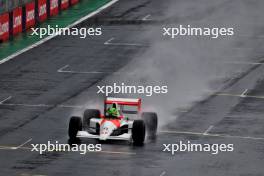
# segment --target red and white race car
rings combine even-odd
[[[70,140],[75,140],[81,138],[93,138],[101,140],[126,140],[131,141],[135,144],[140,144],[144,143],[146,131],[149,137],[155,137],[157,132],[158,118],[156,113],[152,112],[141,112],[141,99],[121,98],[113,98],[109,97],[105,99],[104,106],[104,114],[101,114],[100,110],[96,109],[87,109],[84,113],[83,118],[74,116],[70,118],[68,133]],[[115,106],[119,112],[117,117],[109,116],[107,111],[111,106]]]

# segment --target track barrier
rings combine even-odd
[[[43,22],[48,19],[48,18],[59,14],[60,11],[65,10],[79,2],[79,0],[0,0],[0,42],[4,42],[8,40],[22,32],[27,30]]]

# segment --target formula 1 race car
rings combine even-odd
[[[106,140],[127,140],[132,142],[135,144],[143,144],[145,139],[146,131],[149,137],[155,137],[157,132],[158,120],[157,114],[153,112],[141,112],[141,99],[119,98],[111,98],[109,97],[105,99],[104,106],[104,114],[101,114],[100,110],[96,109],[87,109],[84,113],[83,118],[74,116],[70,118],[68,133],[70,140],[75,140],[81,138],[93,138],[105,141]],[[111,114],[109,110],[114,110],[112,109],[116,110],[115,115]]]

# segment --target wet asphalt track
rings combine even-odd
[[[168,2],[155,0],[133,0],[135,1],[122,0],[94,18],[80,25],[87,26],[92,24],[102,25],[104,36],[83,40],[72,37],[58,37],[5,63],[0,66],[0,161],[1,175],[5,176],[10,175],[29,176],[34,175],[63,176],[67,175],[116,176],[130,175],[159,176],[169,175],[176,176],[221,176],[225,175],[236,176],[260,176],[264,174],[263,164],[264,158],[264,97],[264,67],[261,63],[264,52],[263,32],[254,33],[250,36],[244,36],[238,39],[239,51],[231,49],[231,56],[245,56],[242,51],[246,47],[250,47],[255,50],[246,58],[249,63],[256,62],[260,64],[245,64],[246,69],[240,76],[235,79],[230,80],[226,86],[215,95],[197,104],[189,111],[181,114],[177,121],[169,125],[160,132],[156,141],[148,140],[143,147],[135,147],[121,143],[103,144],[103,153],[89,153],[83,156],[77,153],[57,152],[48,153],[41,155],[29,151],[30,143],[45,143],[49,140],[53,141],[57,140],[61,143],[67,143],[67,133],[68,119],[74,108],[70,105],[83,104],[88,100],[82,98],[87,94],[94,94],[94,86],[107,77],[111,77],[110,73],[91,74],[90,71],[114,72],[131,62],[133,58],[146,50],[148,46],[138,46],[124,45],[124,43],[148,43],[147,39],[141,38],[137,34],[147,29],[146,26],[159,24],[165,21],[170,22],[180,22],[206,20],[214,20],[214,12],[218,14],[226,13],[220,9],[232,3],[236,5],[240,1],[217,1],[201,0],[202,7],[195,9],[197,1],[177,1],[181,5],[174,11],[180,11],[177,17],[161,17],[167,7]],[[176,143],[180,140],[185,141],[189,140],[195,143],[233,143],[236,151],[229,153],[221,153],[217,156],[206,153],[186,152],[179,153],[173,156],[168,153],[162,152],[162,144]],[[245,1],[250,6],[249,10],[264,4],[256,1]],[[189,6],[192,7],[194,14],[183,9]],[[142,21],[148,14],[152,20]],[[114,37],[110,45],[104,43]],[[259,29],[263,29],[263,24],[258,24]],[[9,147],[22,146],[15,150]],[[87,143],[95,142],[87,140],[82,142]],[[248,22],[254,24],[254,20]],[[122,45],[114,45],[115,42]],[[236,67],[242,67],[238,63]]]

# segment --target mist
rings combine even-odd
[[[149,47],[142,53],[134,57],[129,64],[119,70],[122,74],[114,74],[99,83],[101,85],[111,84],[114,82],[129,85],[168,85],[168,94],[157,94],[150,97],[134,94],[110,95],[116,97],[125,97],[142,98],[143,106],[143,111],[154,111],[158,113],[160,129],[171,121],[176,120],[182,109],[187,110],[191,108],[196,102],[203,100],[215,92],[220,90],[230,79],[235,77],[250,67],[250,65],[234,63],[248,61],[258,61],[254,58],[248,58],[249,54],[258,57],[258,48],[247,48],[247,43],[251,43],[251,38],[259,29],[258,23],[251,23],[252,19],[258,20],[261,25],[261,15],[263,2],[251,1],[249,3],[259,3],[259,9],[252,10],[256,5],[252,6],[246,1],[237,0],[231,1],[201,0],[200,7],[196,1],[190,1],[180,0],[171,2],[161,16],[151,16],[151,20],[155,21],[157,19],[162,22],[158,25],[152,25],[145,27],[145,32],[140,33],[138,43],[148,43]],[[162,29],[164,26],[171,27],[176,27],[181,24],[185,25],[189,24],[196,27],[230,27],[234,28],[235,36],[221,36],[216,39],[213,39],[207,36],[183,36],[171,39],[162,36]],[[99,107],[99,101],[86,102],[88,107]],[[102,105],[102,97],[100,97]]]

